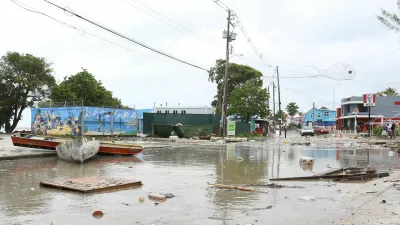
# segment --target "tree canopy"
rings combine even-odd
[[[246,84],[251,84],[257,86],[262,86],[262,73],[248,66],[233,63],[229,63],[228,76],[228,92],[227,94],[228,100],[232,90],[241,87]],[[211,68],[211,71],[209,77],[209,81],[217,84],[217,94],[212,102],[212,106],[216,107],[217,113],[221,113],[222,100],[223,90],[223,82],[225,71],[225,60],[219,59],[216,63],[215,67]]]
[[[277,120],[281,119],[283,122],[285,120],[285,116],[286,116],[283,110],[278,110],[275,115],[275,120]]]
[[[394,13],[389,12],[383,9],[381,9],[381,15],[378,16],[378,20],[387,27],[388,27],[389,30],[392,30],[398,33],[399,31],[400,33],[400,16],[399,16]],[[397,0],[397,5],[400,11],[400,0]]]
[[[11,133],[15,128],[20,120],[23,110],[48,97],[50,90],[55,85],[55,79],[52,74],[51,64],[49,63],[43,58],[36,57],[30,54],[22,54],[15,52],[8,52],[6,55],[1,57],[0,62],[0,127],[4,126],[7,133]]]
[[[263,83],[262,78],[263,76],[261,72],[249,66],[230,63],[228,71],[228,91],[227,95],[228,103],[228,113],[231,115],[239,115],[244,120],[248,121],[251,117],[256,115],[261,117],[265,117],[269,115],[268,103],[269,95],[266,89],[262,87]],[[209,76],[209,81],[217,84],[217,94],[211,104],[216,108],[217,113],[221,113],[223,89],[223,82],[224,78],[226,61],[219,59],[216,63],[215,67],[211,68]]]
[[[298,111],[299,108],[295,102],[291,102],[287,105],[286,109],[288,113],[290,116],[294,116]]]
[[[387,88],[383,91],[377,93],[377,95],[382,96],[399,96],[399,92],[398,94],[397,89],[390,87]]]
[[[83,105],[88,106],[106,107],[119,108],[126,108],[122,104],[120,99],[113,97],[113,93],[105,88],[100,80],[96,80],[94,76],[85,69],[81,71],[74,75],[64,77],[64,80],[59,84],[54,86],[51,92],[50,99],[54,102],[61,102],[68,101],[66,102],[77,101],[83,101]],[[39,104],[43,106],[50,104],[47,100]]]

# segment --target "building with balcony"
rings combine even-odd
[[[319,109],[315,108],[309,110],[308,112],[304,114],[303,119],[303,126],[330,126],[334,126],[336,123],[336,111],[334,110],[330,110],[327,108],[323,107]],[[314,116],[315,113],[315,118]]]
[[[354,96],[349,98],[345,98],[341,100],[341,108],[337,108],[337,129],[351,130],[355,130],[355,124],[360,125],[361,129],[366,128],[365,124],[368,123],[369,113],[369,107],[364,107],[363,102],[363,96]],[[385,121],[391,122],[394,121],[400,121],[400,96],[377,96],[376,102],[376,106],[371,108],[370,119],[375,123],[382,123]],[[355,108],[359,109],[357,113],[355,113]]]

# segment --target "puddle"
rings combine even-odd
[[[145,224],[265,224],[267,220],[269,224],[330,224],[345,213],[346,207],[342,201],[339,189],[344,190],[352,187],[356,184],[319,182],[312,181],[302,182],[278,182],[290,186],[301,186],[305,188],[261,188],[268,193],[221,190],[208,187],[207,183],[233,185],[265,183],[271,178],[299,176],[308,176],[334,168],[366,165],[370,164],[380,171],[386,171],[400,164],[400,156],[381,149],[351,149],[351,145],[343,143],[331,143],[325,138],[326,146],[322,143],[314,143],[309,146],[293,146],[286,144],[259,142],[228,145],[225,150],[208,146],[196,146],[188,148],[175,148],[148,150],[136,157],[96,157],[81,165],[65,162],[53,157],[0,161],[0,221],[6,221],[10,224],[42,224],[70,224],[72,220],[76,224],[132,224],[137,222]],[[81,194],[43,188],[39,187],[39,182],[46,179],[63,178],[96,177],[142,180],[143,187],[138,189],[89,194]],[[148,196],[148,192],[172,193],[176,196],[156,205],[146,197],[143,202],[137,200],[142,196]],[[313,167],[305,169],[298,163],[302,156],[313,157],[315,161]],[[93,218],[92,213],[97,210],[103,211],[106,215],[99,220]],[[298,199],[303,196],[314,196],[316,201],[302,201]]]

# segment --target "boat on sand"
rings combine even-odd
[[[56,150],[58,157],[66,161],[70,161],[82,163],[86,160],[90,159],[92,157],[98,153],[100,146],[100,142],[95,140],[94,138],[90,141],[89,141],[84,137],[80,139],[75,139],[68,141],[67,141],[56,146]]]

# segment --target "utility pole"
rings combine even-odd
[[[275,122],[276,118],[275,109],[275,87],[274,82],[272,82],[273,86],[273,124],[274,130],[273,128],[274,132],[274,136],[276,132],[275,133],[276,129],[276,125]]]
[[[315,117],[315,104],[313,101],[313,107],[312,120],[312,126],[314,126],[314,123],[315,119],[314,121]]]
[[[224,36],[222,37],[227,39],[226,44],[226,59],[225,70],[223,88],[223,92],[222,113],[222,117],[221,132],[224,138],[227,136],[227,108],[228,78],[229,58],[230,53],[229,49],[230,45],[229,43],[237,37],[233,36],[237,34],[232,35],[230,30],[231,20],[231,10],[228,9],[227,28],[226,35],[224,31],[223,35]]]
[[[278,113],[282,113],[281,108],[280,90],[279,72],[278,65],[276,68],[277,75],[278,89],[278,103],[279,109]],[[281,122],[279,124],[279,135],[283,134],[281,132],[281,125],[283,121],[283,118],[279,118],[281,119]],[[282,115],[281,115],[282,117],[284,116]]]

